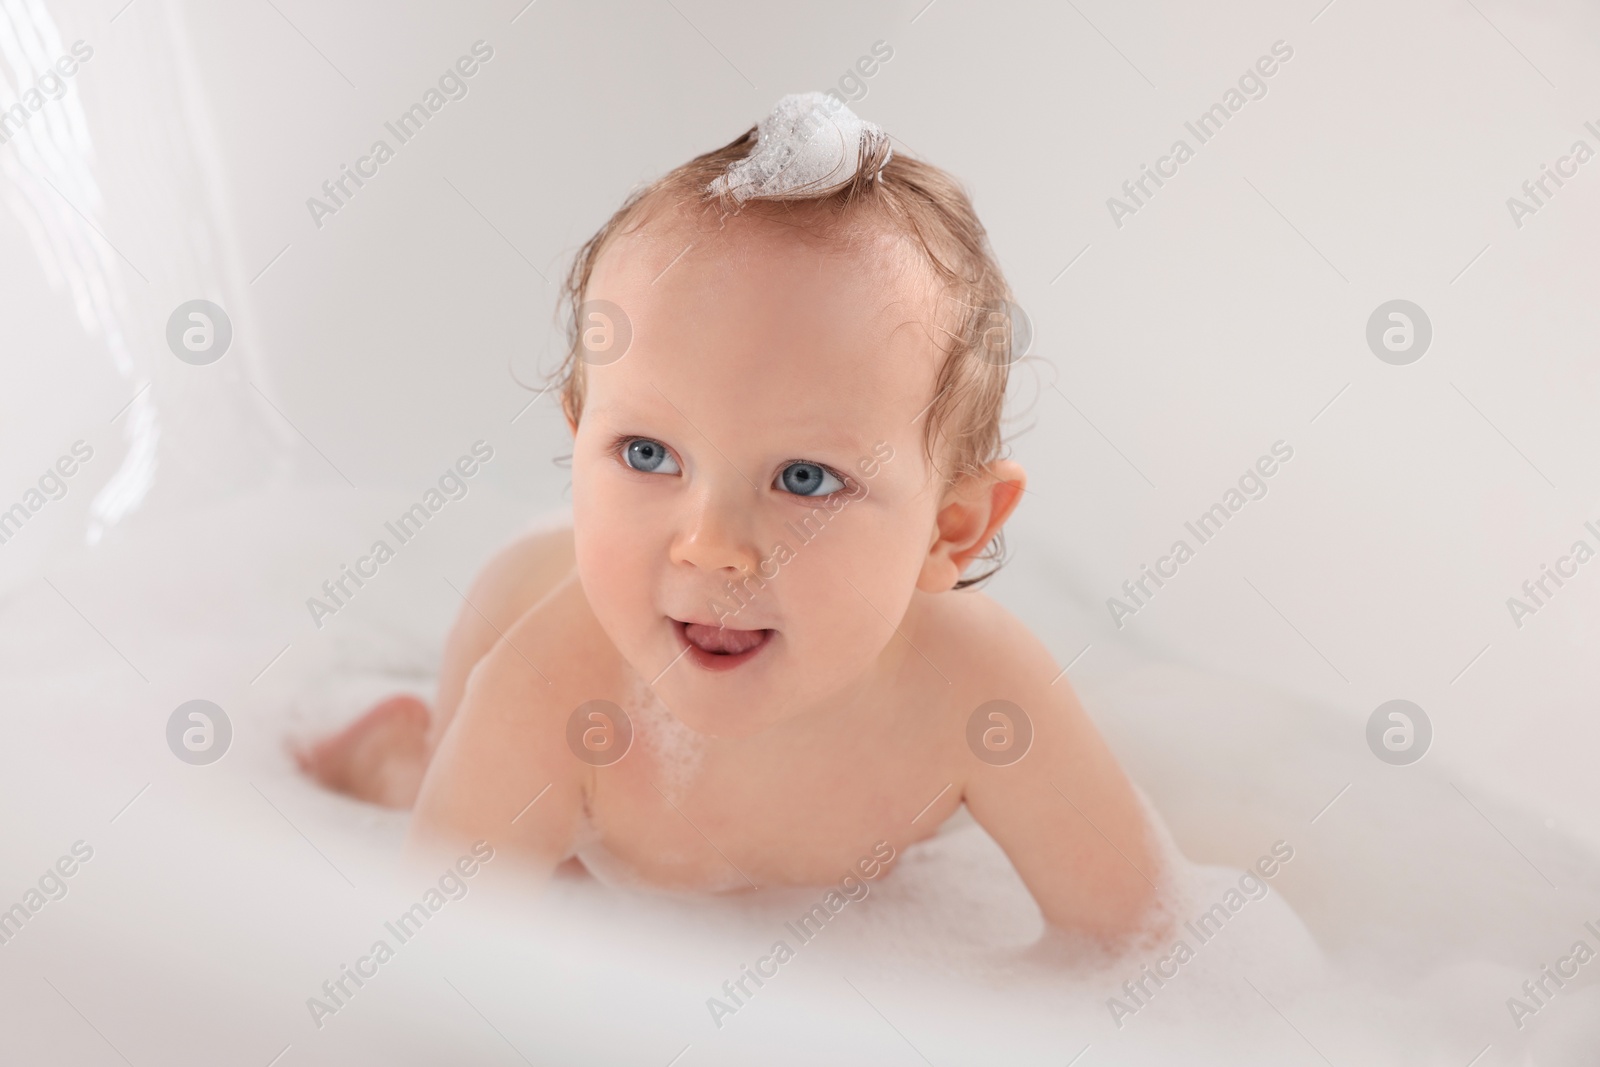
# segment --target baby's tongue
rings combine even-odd
[[[690,642],[704,651],[716,653],[737,654],[750,650],[763,642],[766,630],[740,630],[696,624],[685,624],[685,636]]]

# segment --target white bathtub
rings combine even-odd
[[[1594,67],[1595,13],[1566,6],[1431,5],[1384,13],[1349,3],[1293,14],[1265,4],[989,11],[953,4],[821,8],[797,25],[777,11],[702,5],[249,6],[146,0],[93,13],[39,0],[0,0],[0,71],[19,94],[80,40],[94,49],[0,152],[0,510],[20,500],[80,440],[94,452],[0,547],[0,909],[24,905],[0,947],[0,1058],[17,1063],[921,1063],[1578,1064],[1600,1050],[1600,965],[1573,963],[1576,941],[1600,947],[1600,781],[1594,774],[1600,583],[1581,571],[1519,628],[1505,601],[1599,516],[1591,235],[1600,218],[1588,168],[1518,227],[1504,200],[1585,130],[1575,110]],[[958,817],[726,1016],[708,1006],[815,901],[811,890],[740,899],[662,899],[565,875],[544,899],[507,910],[469,890],[402,942],[387,928],[436,882],[394,864],[405,818],[318,791],[293,773],[284,738],[328,729],[394,687],[427,693],[456,595],[494,547],[562,499],[563,422],[529,384],[554,345],[552,280],[634,183],[742,132],[783,91],[828,84],[880,39],[894,48],[856,109],[967,181],[1039,335],[1017,397],[1036,422],[1015,444],[1032,477],[994,593],[1040,633],[1190,860],[1205,904],[1278,841],[1295,859],[1176,975],[1134,1004],[1124,986],[1151,957],[1097,964],[1037,946],[1039,915],[992,840]],[[334,617],[314,621],[305,600],[475,440],[493,443],[496,461]],[[1148,206],[1115,226],[1105,200],[1278,38],[1296,57]],[[1106,601],[1277,439],[1297,450],[1274,484],[1120,629]],[[470,87],[336,214],[313,218],[305,202],[478,39],[495,49]],[[1400,295],[1429,308],[1436,348],[1409,368],[1374,359],[1361,335],[1372,308]],[[1436,735],[1421,763],[1390,767],[1367,750],[1367,715],[1396,696],[1427,707]],[[165,340],[173,309],[201,297],[227,308],[234,340],[215,364],[182,362]],[[209,767],[180,763],[165,741],[174,708],[214,700],[233,724],[228,754]],[[386,938],[394,952],[326,1013],[307,1005]],[[1542,970],[1577,967],[1558,989]]]

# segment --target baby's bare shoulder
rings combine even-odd
[[[575,563],[572,528],[568,526],[553,526],[527,532],[503,547],[488,562],[474,581],[471,592],[473,608],[490,620],[495,620],[502,629],[513,622],[542,599],[573,571]]]
[[[483,710],[500,711],[521,718],[539,718],[557,714],[589,699],[623,700],[628,690],[627,666],[595,618],[575,572],[570,572],[516,618],[472,672],[468,682],[466,703]]]
[[[1096,729],[1063,670],[1068,661],[1060,660],[1021,619],[982,591],[970,590],[942,595],[944,600],[935,616],[926,648],[950,683],[946,717],[937,725],[942,738],[969,772],[986,769],[966,758],[969,753],[985,757],[972,748],[976,744],[1012,736],[1003,729],[998,733],[989,732],[989,726],[997,723],[1016,727],[1013,740],[1036,753],[1028,758],[1026,773],[1010,777],[1031,777],[1033,772],[1066,766],[1100,745]],[[1010,767],[1001,760],[995,766]]]
[[[971,589],[935,595],[921,630],[928,635],[928,644],[939,651],[939,659],[957,673],[950,681],[973,696],[989,695],[988,699],[1001,698],[1014,691],[1048,687],[1060,669],[1049,650],[1019,618],[981,590]]]

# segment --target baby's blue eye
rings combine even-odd
[[[778,481],[783,490],[801,496],[825,496],[842,490],[846,487],[839,478],[817,464],[805,462],[795,462],[781,470]]]
[[[629,441],[624,451],[625,462],[632,468],[643,472],[671,474],[681,473],[678,466],[664,445],[654,440],[642,438],[635,438]]]

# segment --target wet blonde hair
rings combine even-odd
[[[965,189],[945,171],[883,143],[861,160],[853,181],[837,190],[814,195],[791,192],[780,199],[757,197],[740,202],[710,192],[707,186],[755,148],[758,128],[754,127],[724,147],[700,155],[635,190],[603,226],[579,249],[561,289],[561,307],[567,327],[567,351],[550,384],[559,391],[566,416],[576,425],[584,407],[585,381],[579,313],[598,257],[616,237],[639,230],[663,204],[718,208],[725,216],[748,211],[793,222],[800,214],[822,219],[830,234],[889,231],[908,240],[921,254],[939,286],[939,321],[926,325],[939,336],[941,360],[932,401],[924,415],[923,450],[931,469],[942,474],[946,487],[965,475],[981,475],[993,461],[1003,456],[1002,419],[1010,365],[1021,353],[1012,352],[1014,300]],[[956,582],[957,589],[984,582],[998,570],[1004,555],[1004,535],[998,532],[979,557],[995,564],[982,574]]]

